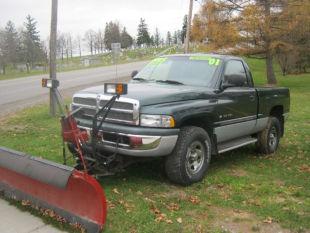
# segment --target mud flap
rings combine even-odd
[[[70,167],[62,165],[27,155],[23,153],[0,147],[0,190],[6,197],[21,201],[22,200],[30,201],[32,205],[47,209],[51,209],[57,214],[64,218],[69,222],[74,224],[79,223],[89,232],[100,232],[103,228],[106,219],[107,209],[105,194],[99,183],[92,177],[85,173],[76,170]]]

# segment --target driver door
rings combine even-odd
[[[256,123],[257,115],[257,109],[258,99],[255,88],[252,85],[241,60],[229,60],[226,64],[224,69],[223,78],[223,82],[225,82],[225,78],[229,75],[238,75],[244,77],[244,83],[238,86],[230,87],[226,88],[225,90],[218,94],[218,102],[216,114],[215,131],[219,143],[224,142],[235,139],[245,136],[250,135],[254,128]]]

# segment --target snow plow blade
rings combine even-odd
[[[6,197],[21,201],[25,200],[30,202],[33,206],[52,210],[58,215],[62,217],[72,224],[79,224],[89,232],[100,232],[103,228],[106,219],[107,209],[105,195],[99,183],[94,178],[83,172],[78,171],[73,168],[38,158],[27,155],[23,153],[0,147],[0,192]]]

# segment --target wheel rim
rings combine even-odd
[[[186,169],[188,174],[192,176],[193,175],[197,174],[201,169],[204,163],[205,157],[205,153],[203,144],[199,141],[194,141],[188,148],[186,158]]]
[[[269,138],[268,143],[269,147],[274,150],[276,148],[278,139],[278,134],[276,128],[273,126],[270,130],[269,134]]]

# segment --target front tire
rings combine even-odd
[[[270,117],[268,121],[267,126],[264,130],[259,133],[258,136],[257,148],[260,153],[265,154],[271,154],[275,152],[277,150],[279,143],[281,132],[281,128],[279,120],[275,117]]]
[[[190,126],[181,128],[177,142],[172,154],[167,157],[165,163],[165,167],[166,173],[170,181],[179,184],[186,186],[202,180],[208,168],[210,162],[211,156],[211,142],[209,137],[207,133],[204,129],[197,127]]]

